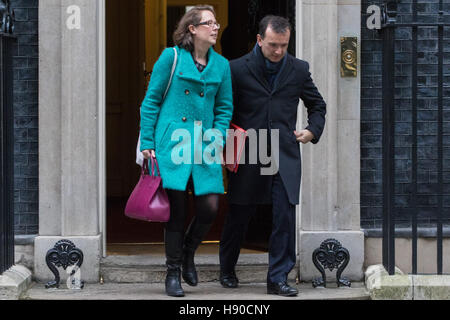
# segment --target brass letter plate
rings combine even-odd
[[[341,77],[357,77],[357,37],[340,37],[341,47]]]

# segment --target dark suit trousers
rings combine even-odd
[[[269,244],[269,266],[267,278],[268,281],[277,283],[286,281],[289,273],[295,265],[296,260],[295,245],[296,216],[295,211],[295,205],[290,204],[286,190],[279,174],[273,176],[272,193],[272,202],[273,206],[272,213],[272,231]],[[244,205],[230,204],[230,210],[227,216],[220,243],[220,259],[221,271],[228,274],[234,272],[235,266],[238,260],[240,249],[246,233],[249,221],[256,211],[256,205]]]

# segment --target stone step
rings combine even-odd
[[[104,283],[164,283],[166,274],[165,257],[161,255],[138,255],[126,256],[112,255],[103,259],[100,264],[100,272]],[[266,281],[268,261],[268,256],[265,252],[264,254],[241,254],[236,269],[240,283],[257,283]],[[200,254],[195,256],[195,262],[197,267],[199,282],[209,282],[218,280],[220,269],[218,255]],[[296,281],[296,267],[289,277],[290,281]]]
[[[44,284],[40,283],[33,283],[29,289],[22,297],[22,299],[31,300],[144,300],[152,301],[167,300],[176,300],[176,302],[185,304],[184,300],[194,300],[206,302],[212,300],[232,300],[241,301],[244,305],[246,300],[256,301],[275,300],[366,300],[370,299],[363,282],[357,282],[353,283],[351,288],[342,287],[313,288],[310,283],[301,283],[296,286],[299,291],[298,296],[289,298],[272,295],[267,294],[266,283],[243,283],[236,289],[225,289],[216,281],[212,282],[204,282],[195,287],[191,287],[183,284],[183,288],[186,294],[184,298],[178,298],[168,297],[165,293],[164,283],[117,283],[93,284],[87,283],[82,290],[69,290],[62,284],[59,289],[46,289]],[[288,307],[284,304],[283,308]]]

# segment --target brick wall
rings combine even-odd
[[[367,14],[365,14],[367,7],[372,4],[381,5],[382,1],[376,0],[362,0],[362,27],[361,64],[362,68],[361,117],[361,224],[363,228],[381,227],[382,217],[382,82],[382,46],[380,34],[375,30],[368,30],[366,26]],[[437,148],[437,82],[438,62],[437,58],[438,38],[437,27],[420,27],[418,31],[418,108],[417,117],[418,155],[417,190],[418,218],[422,226],[432,226],[435,220],[438,197]],[[396,219],[399,226],[409,225],[411,215],[412,165],[412,129],[411,76],[412,28],[397,28],[396,33],[396,69],[396,81],[395,102],[396,114],[395,157],[395,191]],[[450,28],[446,27],[444,33],[444,96],[444,216],[450,205],[450,64]],[[439,0],[418,0],[418,22],[438,22]],[[398,0],[398,22],[412,22],[412,0]],[[450,22],[450,1],[446,0],[444,4],[445,22]]]
[[[38,233],[38,0],[11,0],[11,5],[15,12],[16,21],[15,28],[15,34],[18,38],[17,45],[14,49],[13,71],[14,75],[14,132],[15,136],[14,151],[15,170],[14,181],[14,207],[15,217],[14,226],[16,235],[29,235]]]

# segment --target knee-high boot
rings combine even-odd
[[[165,243],[166,259],[167,273],[165,283],[166,294],[169,296],[179,297],[183,297],[185,295],[183,290],[181,286],[181,265],[182,259],[183,237],[183,232],[173,232],[165,230]]]
[[[198,283],[198,279],[197,272],[195,267],[194,258],[195,252],[202,241],[210,229],[211,224],[203,224],[197,223],[195,217],[189,227],[185,235],[183,250],[182,273],[183,278],[188,285],[192,286],[196,286]]]

